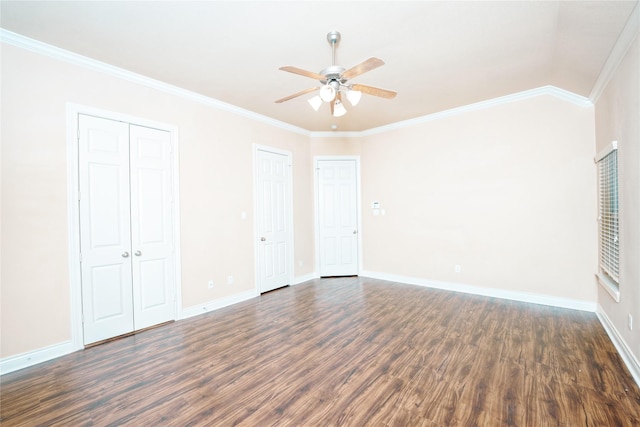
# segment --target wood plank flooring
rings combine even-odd
[[[234,306],[113,341],[1,377],[0,420],[2,426],[28,425],[103,426],[131,425],[222,426],[503,426],[640,426],[640,392],[594,314],[355,277],[317,280],[272,292]]]

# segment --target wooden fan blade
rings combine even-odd
[[[314,88],[309,88],[291,95],[281,99],[280,99],[274,102],[276,103],[281,103],[289,100],[306,94],[315,91],[319,89],[318,87],[312,87]]]
[[[342,73],[341,77],[348,80],[379,67],[385,64],[383,60],[373,57],[372,57],[353,67],[349,69]]]
[[[280,70],[312,78],[316,80],[322,81],[326,80],[326,77],[320,74],[305,70],[296,67],[290,66],[284,66],[279,68]]]
[[[370,86],[359,84],[353,84],[350,89],[354,90],[359,91],[367,94],[385,98],[390,99],[394,98],[397,94],[397,92]]]

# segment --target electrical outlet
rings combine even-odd
[[[633,318],[631,314],[628,314],[628,327],[630,331],[632,330],[633,326]]]
[[[208,283],[208,288],[210,289],[214,287],[214,283],[213,280],[209,280]]]
[[[233,276],[229,275],[227,279],[227,283],[230,285],[233,284],[234,280]]]
[[[461,266],[459,265],[455,265],[454,268],[455,273],[460,273],[461,271]]]

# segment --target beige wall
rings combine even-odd
[[[8,45],[2,45],[2,209],[1,357],[8,357],[70,340],[70,298],[68,264],[66,103],[70,102],[174,125],[179,128],[181,241],[183,307],[189,307],[254,289],[253,204],[253,142],[288,150],[293,152],[295,245],[295,276],[305,276],[313,271],[312,183],[308,137],[287,131],[162,92],[72,65]],[[206,286],[209,278],[222,285],[211,290]],[[234,285],[226,285],[226,275],[234,275]],[[247,211],[248,219],[241,220],[241,211]]]
[[[415,278],[595,302],[596,291],[593,279],[594,248],[596,243],[593,113],[593,108],[578,106],[551,96],[541,96],[367,137],[362,146],[364,269]],[[369,204],[377,200],[386,212],[385,216],[374,216]],[[454,273],[454,265],[461,265],[461,273]]]
[[[309,138],[181,98],[3,44],[2,79],[2,274],[1,297],[2,345],[0,354],[3,358],[70,340],[67,208],[66,105],[67,101],[178,126],[180,134],[180,194],[183,307],[188,308],[254,288],[252,143],[292,150],[294,165],[295,276],[314,274],[313,157],[319,155],[357,155],[361,158],[364,269],[369,271],[595,302],[597,289],[593,279],[596,246],[593,111],[550,96],[523,100],[397,130],[355,138]],[[226,275],[235,275],[235,284],[208,290],[207,280],[226,284]],[[380,201],[387,215],[374,217],[369,207],[372,200]],[[455,264],[462,265],[462,273],[452,271]],[[241,217],[242,210],[250,215],[245,221]]]
[[[598,302],[638,360],[640,360],[640,335],[637,331],[640,326],[640,102],[640,40],[638,35],[614,75],[598,100],[595,107],[596,116],[596,152],[605,147],[614,140],[618,141],[619,195],[620,223],[620,269],[619,280],[620,302],[616,303],[604,288],[598,287]],[[634,317],[634,330],[630,331],[627,325],[627,320],[629,313]],[[593,266],[595,272],[598,266]]]
[[[315,137],[310,139],[310,151],[312,156],[360,156],[362,152],[362,143],[365,138],[359,137],[333,137],[329,138],[325,137]],[[313,157],[309,160],[313,163]]]

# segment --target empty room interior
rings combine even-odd
[[[0,1],[1,155],[0,421],[4,425],[640,425],[640,1]]]

